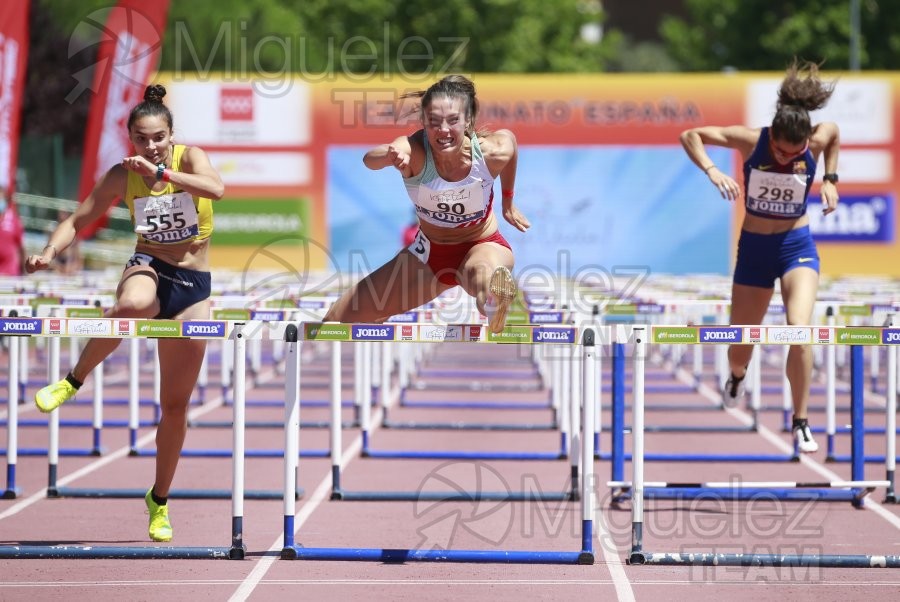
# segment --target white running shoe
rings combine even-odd
[[[797,445],[798,450],[803,453],[815,453],[819,449],[818,445],[812,436],[807,419],[795,420],[792,428],[792,432]]]
[[[746,375],[738,380],[732,373],[726,382],[722,392],[722,403],[725,408],[734,408],[738,406],[741,400],[746,395],[746,386],[745,381]]]

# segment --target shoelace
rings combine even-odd
[[[799,431],[804,440],[805,441],[810,442],[811,438],[807,420],[804,420],[794,425],[794,432]]]

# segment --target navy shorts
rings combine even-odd
[[[127,263],[127,267],[138,265],[147,265],[155,271],[158,277],[157,296],[160,306],[160,311],[155,317],[159,319],[168,319],[172,318],[191,306],[210,297],[211,293],[211,273],[207,271],[199,271],[173,266],[163,261],[143,253],[135,253]]]
[[[807,226],[782,233],[774,234],[760,234],[742,231],[738,243],[737,260],[733,281],[737,284],[773,289],[775,281],[794,268],[805,267],[813,269],[818,273],[820,268],[820,262],[815,243]]]

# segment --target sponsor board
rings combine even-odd
[[[110,336],[112,333],[112,325],[111,320],[99,319],[73,319],[71,318],[66,321],[67,334],[70,336],[89,337],[102,336]]]
[[[539,327],[533,329],[532,336],[532,342],[537,343],[556,343],[561,344],[565,343],[572,344],[576,343],[577,339],[577,329],[573,327],[561,327],[557,328],[551,327]]]
[[[386,321],[393,323],[413,323],[417,322],[418,318],[418,312],[414,311],[411,311],[400,314],[394,315]]]
[[[657,315],[665,313],[665,306],[658,304],[646,303],[642,303],[636,305],[636,313],[645,315],[652,314]]]
[[[654,343],[673,344],[684,344],[697,343],[699,340],[699,330],[695,327],[660,327],[654,326],[652,329],[652,340]]]
[[[776,315],[783,315],[785,312],[784,305],[770,305],[767,309],[767,314]]]
[[[245,321],[250,320],[251,312],[249,309],[232,308],[222,308],[218,309],[213,309],[212,316],[214,320],[226,320]]]
[[[251,320],[267,322],[273,322],[284,321],[285,317],[285,311],[265,309],[267,310],[251,310],[250,315]]]
[[[743,339],[743,329],[734,327],[700,327],[700,343],[741,343]]]
[[[435,325],[428,324],[419,326],[418,340],[425,342],[457,342],[462,340],[462,329],[457,325]]]
[[[185,321],[181,323],[182,329],[182,336],[188,337],[207,338],[221,338],[226,336],[227,328],[226,322],[222,321]]]
[[[810,194],[808,209],[810,231],[815,241],[868,243],[875,242],[885,243],[895,241],[895,201],[892,193],[883,194],[850,196],[841,194],[840,203],[832,214],[826,217],[820,210],[821,198]]]
[[[838,308],[838,314],[842,316],[867,316],[871,315],[871,308],[867,305],[857,305],[851,306],[845,305]]]
[[[811,342],[811,328],[807,327],[796,327],[787,326],[783,327],[766,327],[766,333],[767,343],[776,344],[806,344]]]
[[[531,311],[529,314],[529,322],[533,324],[558,324],[563,323],[564,320],[563,311]]]
[[[476,342],[481,340],[482,325],[467,325],[464,329],[465,340],[471,342]]]
[[[762,328],[758,327],[750,327],[752,328],[747,328],[745,333],[747,342],[750,343],[762,343]]]
[[[400,328],[399,335],[399,339],[403,341],[412,341],[416,340],[416,331],[417,327],[415,325],[407,324],[403,324],[398,328]]]
[[[882,337],[881,330],[876,328],[835,328],[835,343],[849,345],[880,345],[882,341]]]
[[[278,299],[276,300],[268,300],[263,303],[262,306],[268,309],[292,309],[296,308],[296,303],[291,299]]]
[[[43,329],[43,320],[39,319],[21,318],[0,318],[0,335],[26,335],[41,334]]]
[[[62,335],[62,320],[60,319],[54,318],[46,320],[47,329],[47,333],[51,335]]]
[[[893,345],[900,344],[900,329],[891,328],[887,328],[882,330],[882,337],[881,342],[884,344],[889,344]]]
[[[632,315],[637,313],[637,306],[634,304],[615,304],[609,303],[604,308],[604,313],[611,315]]]
[[[533,332],[534,328],[525,326],[507,326],[504,330],[498,333],[494,333],[488,332],[487,336],[487,340],[491,342],[502,343],[531,343],[533,339]]]
[[[154,338],[182,337],[180,324],[174,321],[152,320],[142,320],[135,323],[135,331],[138,336]]]
[[[65,316],[69,318],[103,318],[103,310],[99,307],[67,307],[65,310]]]
[[[89,300],[86,298],[62,298],[60,303],[64,306],[85,306],[89,305]]]
[[[303,309],[322,309],[326,307],[329,303],[323,300],[312,300],[298,299],[296,302],[296,307]]]
[[[832,335],[832,329],[828,328],[816,328],[816,337],[815,339],[816,343],[825,344],[833,342]]]
[[[133,335],[134,331],[134,322],[130,320],[115,320],[115,335],[125,337]]]
[[[350,340],[350,329],[349,325],[343,324],[305,323],[304,324],[304,340],[315,340],[346,341]]]
[[[380,324],[373,324],[371,325],[352,325],[351,336],[352,340],[357,341],[391,341],[396,339],[394,325]]]

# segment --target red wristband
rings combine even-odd
[[[161,180],[165,182],[169,182],[170,180],[171,174],[171,170],[167,168],[165,169],[164,169],[162,173]]]
[[[514,190],[503,190],[502,193],[502,197],[505,198],[513,198],[514,194]]]

